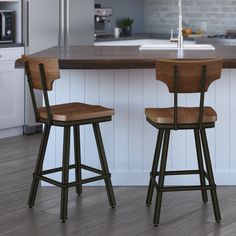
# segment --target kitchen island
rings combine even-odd
[[[60,68],[63,69],[138,69],[142,68],[144,69],[151,68],[155,68],[155,59],[168,58],[181,58],[185,59],[198,58],[222,58],[224,63],[223,68],[236,68],[236,47],[232,46],[216,46],[216,51],[198,50],[192,50],[184,51],[183,55],[181,56],[178,55],[178,51],[172,50],[164,50],[142,51],[139,50],[139,46],[71,46],[69,47],[53,47],[34,54],[31,56],[58,58],[60,63]],[[16,64],[20,66],[20,61]]]
[[[50,103],[55,104],[76,101],[107,106],[115,109],[115,115],[112,122],[102,124],[101,128],[104,139],[104,143],[114,185],[147,185],[156,139],[156,130],[145,121],[144,107],[161,107],[173,105],[173,96],[169,94],[166,85],[155,80],[155,58],[180,58],[184,59],[203,58],[222,58],[224,63],[221,80],[216,81],[210,88],[206,96],[206,104],[215,108],[218,113],[218,120],[215,128],[207,131],[214,170],[217,184],[236,184],[236,121],[236,64],[236,47],[217,46],[215,51],[198,50],[186,51],[180,56],[177,51],[166,50],[140,51],[138,46],[73,46],[65,48],[55,47],[32,55],[42,57],[54,57],[59,58],[61,73],[61,79],[55,82],[54,89],[50,94]],[[181,131],[172,133],[167,168],[171,170],[192,169],[197,168],[193,131]],[[46,162],[44,168],[56,167],[61,165],[62,147],[62,129],[54,128],[51,134],[46,155]],[[95,167],[99,167],[98,157],[96,152],[95,143],[91,127],[87,126],[81,128],[82,154],[82,159],[84,163]],[[166,182],[170,184],[193,184],[198,182],[199,176],[187,178],[178,177],[167,179]],[[193,95],[180,95],[179,104],[189,106],[198,105],[200,97]],[[73,148],[71,148],[71,158],[73,163]],[[71,172],[71,178],[75,176]]]

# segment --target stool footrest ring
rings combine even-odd
[[[78,185],[92,182],[104,179],[111,178],[111,174],[110,173],[106,174],[101,170],[85,165],[82,164],[78,166],[80,167],[79,168],[95,173],[100,175],[98,176],[92,177],[84,179],[82,179],[79,181],[77,181],[71,182],[67,184],[63,184],[60,182],[45,176],[46,175],[62,171],[62,167],[55,168],[47,170],[41,171],[41,174],[33,173],[33,177],[37,178],[48,183],[52,184],[61,188],[66,188],[73,187]],[[69,166],[69,169],[71,169],[75,168],[75,164],[73,164]]]
[[[99,174],[103,174],[102,170],[97,169],[86,165],[81,164],[80,166],[79,164],[79,168],[83,169]],[[57,167],[59,168],[55,168],[41,171],[41,175],[45,175],[53,173],[62,171],[62,167]],[[71,169],[75,168],[75,164],[71,164],[73,165],[69,165],[69,169]]]
[[[200,186],[196,185],[188,186],[168,186],[160,188],[159,187],[154,177],[151,177],[151,179],[157,191],[158,190],[160,192],[166,192],[183,191],[188,191],[205,190],[216,190],[216,185],[212,185]]]
[[[208,186],[198,186],[192,185],[194,186],[167,186],[162,188],[158,188],[158,191],[162,192],[166,192],[183,191],[187,191],[204,190],[216,190],[216,186],[206,185]]]
[[[185,175],[198,174],[200,173],[199,170],[179,170],[177,171],[165,171],[165,175]],[[155,176],[159,176],[160,172],[156,172],[155,175]],[[152,172],[151,171],[150,175],[153,176]]]

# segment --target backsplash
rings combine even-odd
[[[236,0],[183,0],[183,27],[191,27],[195,31],[201,29],[201,23],[202,25],[206,24],[208,34],[225,34],[227,30],[236,30]],[[144,27],[146,32],[153,33],[169,33],[172,28],[177,33],[178,17],[178,0],[145,0],[145,25]]]
[[[133,33],[143,33],[144,31],[144,0],[95,0],[95,3],[100,3],[104,7],[111,7],[113,10],[113,14],[111,18],[110,16],[111,24],[111,29],[113,33],[113,27],[117,27],[117,22],[123,18],[126,17],[130,17],[134,19],[133,29]]]

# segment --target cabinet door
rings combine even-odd
[[[14,61],[10,61],[6,62],[0,62],[0,129],[4,129],[13,127],[22,126],[24,123],[24,74],[23,70],[19,70],[14,68]]]

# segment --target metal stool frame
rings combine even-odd
[[[111,120],[111,116],[93,119],[88,119],[80,121],[67,122],[53,121],[48,96],[45,69],[43,63],[39,64],[39,68],[41,76],[41,82],[47,114],[47,119],[40,118],[38,110],[31,76],[28,62],[25,62],[25,67],[31,96],[36,119],[36,122],[40,122],[44,124],[44,128],[35,169],[33,175],[33,179],[29,196],[28,204],[31,209],[34,205],[37,193],[39,182],[41,180],[59,187],[61,188],[61,207],[60,218],[63,223],[67,220],[68,202],[68,188],[76,186],[76,191],[78,195],[82,195],[82,184],[96,181],[104,179],[109,202],[110,205],[113,209],[116,205],[116,202],[111,181],[111,175],[108,168],[104,147],[100,130],[99,123],[109,121]],[[100,160],[102,170],[97,169],[86,165],[81,164],[80,143],[80,126],[87,124],[92,124]],[[64,127],[63,148],[63,158],[62,167],[45,170],[43,170],[43,164],[50,131],[52,126]],[[71,127],[73,128],[74,134],[74,144],[75,164],[71,165],[69,164],[70,144],[70,135]],[[46,175],[62,171],[62,178],[61,182],[52,179],[45,176]],[[99,176],[83,179],[82,178],[81,169],[93,172]],[[73,182],[69,183],[69,169],[75,169],[75,181]]]
[[[153,126],[159,130],[157,137],[155,152],[151,171],[146,203],[147,207],[151,205],[154,188],[155,188],[157,192],[153,223],[156,227],[159,224],[163,192],[184,191],[201,190],[203,203],[207,203],[208,199],[207,194],[207,190],[210,190],[216,222],[220,222],[221,218],[215,183],[214,179],[209,150],[205,128],[212,128],[215,126],[215,122],[207,123],[203,123],[203,114],[204,104],[205,86],[206,72],[207,68],[203,64],[202,68],[200,100],[199,113],[199,122],[196,124],[179,124],[177,119],[178,109],[178,95],[177,91],[178,81],[178,66],[175,64],[174,69],[174,124],[159,124],[154,122],[147,118],[147,121]],[[170,171],[166,171],[166,167],[170,134],[171,130],[182,130],[185,129],[193,129],[194,133],[197,156],[198,164],[198,170],[188,170]],[[164,186],[164,180],[166,175],[191,175],[194,174],[198,174],[200,179],[200,186]],[[203,155],[205,160],[206,171],[204,170]],[[209,184],[207,186],[205,181],[208,180]],[[159,165],[161,170],[157,171]],[[157,175],[159,177],[157,182],[156,179]]]

